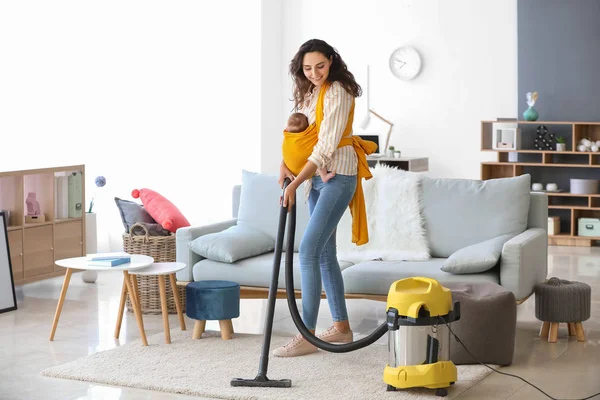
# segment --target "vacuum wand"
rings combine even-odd
[[[278,229],[278,234],[276,239],[275,252],[271,283],[269,288],[267,314],[265,321],[264,328],[262,351],[259,363],[259,371],[254,379],[249,379],[235,378],[230,381],[231,386],[258,387],[291,387],[291,379],[271,380],[267,377],[267,373],[269,358],[269,352],[271,340],[274,315],[275,305],[277,294],[283,244],[283,235],[285,227],[287,215],[287,211],[283,206],[280,211]]]

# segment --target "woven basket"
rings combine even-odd
[[[154,262],[176,262],[176,237],[173,232],[168,236],[150,236],[145,226],[141,224],[134,224],[130,229],[130,232],[134,226],[139,226],[147,233],[144,235],[132,235],[128,233],[122,234],[124,251],[130,254],[139,254],[153,257]],[[161,308],[158,276],[141,276],[131,275],[136,277],[139,290],[140,307],[143,314],[161,314]],[[169,277],[165,276],[167,303],[169,313],[173,314],[177,313],[175,302]],[[182,311],[185,313],[186,295],[185,286],[178,286],[178,289]],[[129,312],[134,312],[128,296],[127,295],[126,305]]]

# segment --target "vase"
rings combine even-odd
[[[97,222],[96,213],[85,213],[86,223],[86,254],[92,254],[97,253]],[[94,270],[85,270],[82,274],[82,280],[87,283],[95,283],[98,277],[98,272]]]
[[[530,106],[523,114],[524,119],[528,121],[535,121],[537,120],[539,116],[537,111],[536,110],[533,106]]]

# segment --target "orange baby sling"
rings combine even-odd
[[[365,156],[374,152],[377,147],[376,143],[364,140],[356,136],[345,137],[352,131],[355,104],[353,100],[347,123],[342,138],[337,148],[345,146],[353,146],[358,158],[357,185],[354,195],[349,204],[352,220],[352,242],[361,245],[368,243],[368,231],[366,209],[362,184],[362,179],[370,180],[372,176]],[[304,131],[299,133],[291,133],[284,130],[284,137],[282,148],[283,160],[292,173],[297,176],[303,169],[317,142],[321,123],[324,117],[323,107],[325,94],[330,85],[327,81],[321,86],[316,106],[316,121]]]

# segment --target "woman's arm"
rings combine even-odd
[[[295,197],[296,191],[300,184],[311,177],[315,174],[317,170],[317,165],[308,160],[302,170],[295,179],[293,179],[286,189],[282,201],[283,206],[288,208],[289,211],[295,202]]]

